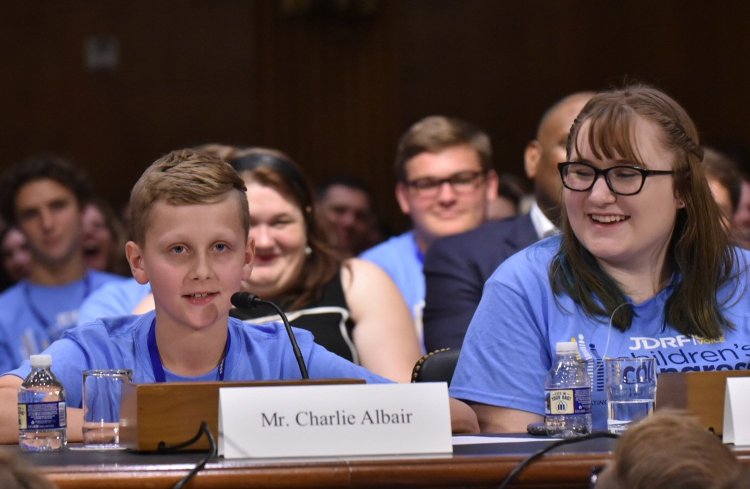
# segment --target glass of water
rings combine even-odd
[[[123,384],[132,380],[132,371],[128,369],[113,369],[111,370],[87,370],[83,372],[83,409],[84,413],[83,434],[83,443],[85,447],[103,449],[119,447],[119,431],[121,390]]]
[[[631,357],[620,357],[616,358],[605,358],[607,409],[608,413],[607,426],[609,432],[619,434],[627,430],[630,425],[651,414],[654,409],[657,385],[656,366],[654,357],[635,358]]]

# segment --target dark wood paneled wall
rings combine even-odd
[[[40,149],[62,153],[89,169],[101,193],[119,206],[125,202],[131,185],[149,162],[173,148],[209,142],[271,146],[285,150],[303,165],[314,182],[341,172],[361,177],[373,186],[382,213],[396,231],[406,225],[393,200],[392,158],[396,139],[411,122],[427,114],[442,113],[468,118],[486,129],[493,139],[498,170],[521,174],[521,153],[544,109],[562,95],[579,89],[604,88],[630,78],[651,82],[675,95],[695,118],[706,142],[716,145],[750,143],[746,120],[750,101],[749,31],[750,4],[739,1],[712,2],[676,0],[502,0],[283,0],[35,1],[4,1],[0,13],[0,58],[4,63],[0,101],[0,165],[4,166]],[[120,62],[113,71],[89,71],[84,64],[84,42],[97,36],[117,38]]]

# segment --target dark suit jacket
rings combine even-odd
[[[440,239],[430,246],[425,257],[424,270],[426,281],[425,307],[423,314],[424,341],[427,352],[447,347],[461,348],[466,331],[481,297],[484,283],[501,263],[513,254],[538,240],[536,232],[528,214],[506,219],[488,222],[474,230]]]

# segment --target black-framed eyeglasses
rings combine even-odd
[[[581,192],[591,190],[599,176],[603,176],[608,187],[615,194],[627,196],[639,193],[642,189],[647,177],[661,175],[671,175],[676,172],[672,170],[649,170],[634,166],[626,165],[614,166],[603,170],[582,162],[563,162],[558,164],[558,169],[565,187],[571,190]]]
[[[407,186],[415,190],[421,197],[433,197],[437,195],[443,184],[448,183],[455,192],[461,194],[468,193],[476,189],[479,182],[483,179],[486,174],[484,171],[463,171],[454,174],[446,178],[441,178],[424,177],[411,180],[405,182]]]
[[[589,483],[589,489],[595,489],[599,478],[600,473],[604,470],[605,466],[601,465],[602,466],[596,466],[592,467],[590,474]]]

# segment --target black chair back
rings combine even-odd
[[[458,359],[460,353],[460,349],[443,348],[423,355],[416,363],[412,372],[412,382],[446,382],[450,384]]]

